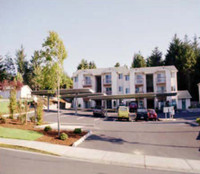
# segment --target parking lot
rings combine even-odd
[[[74,115],[74,111],[70,110],[62,110],[61,117],[61,123],[68,125],[77,125],[77,127],[81,126],[83,129],[92,130],[92,135],[85,140],[80,146],[80,147],[96,149],[129,153],[136,154],[141,154],[157,156],[168,157],[182,158],[195,159],[200,159],[200,132],[199,127],[194,124],[195,119],[200,113],[179,113],[175,115],[176,120],[172,121],[143,121],[135,122],[117,121],[117,113],[108,113],[108,118],[103,118],[93,117],[91,112],[82,111],[78,111],[78,116]],[[45,122],[57,122],[57,112],[46,112],[44,118]],[[163,118],[163,113],[158,116]]]

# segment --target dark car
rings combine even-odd
[[[105,112],[104,108],[100,106],[96,106],[93,110],[93,116],[99,116],[104,117],[105,116]]]
[[[137,110],[137,102],[133,101],[129,103],[129,112],[136,112]]]
[[[155,110],[153,109],[148,109],[148,119],[151,120],[156,120],[154,121],[158,120],[157,114]]]
[[[145,120],[148,121],[148,113],[147,109],[141,108],[139,109],[137,109],[137,113],[136,116],[135,121],[141,120]]]

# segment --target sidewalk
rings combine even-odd
[[[8,139],[0,138],[0,143],[22,146],[23,146],[40,150],[46,151],[60,155],[60,156],[72,159],[85,161],[106,164],[110,164],[122,166],[133,167],[138,167],[152,169],[172,171],[182,172],[189,173],[200,173],[200,160],[195,160],[176,158],[167,158],[154,156],[138,155],[130,154],[126,153],[112,152],[100,150],[89,149],[85,148],[73,147],[52,144],[34,141],[19,140],[13,139]]]

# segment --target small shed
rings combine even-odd
[[[178,109],[182,109],[183,110],[188,109],[189,106],[190,108],[191,104],[191,98],[192,98],[188,90],[180,90],[182,91],[178,91],[178,96],[177,94],[178,98]]]

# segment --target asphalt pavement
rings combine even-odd
[[[117,121],[116,113],[109,113],[109,118],[103,118],[93,117],[91,112],[85,112],[79,111],[77,116],[74,115],[74,111],[69,110],[65,111],[62,111],[61,118],[61,124],[82,126],[86,129],[92,130],[92,135],[85,140],[79,147],[90,148],[94,149],[112,151],[136,154],[158,156],[165,157],[180,158],[200,160],[200,142],[199,144],[200,137],[200,132],[199,127],[193,124],[194,117],[197,117],[198,113],[188,113],[181,113],[184,115],[179,114],[177,120],[173,121],[159,121],[155,122],[151,121],[145,122],[146,121],[134,122],[121,122]],[[48,122],[57,122],[56,112],[45,113],[44,120]]]

